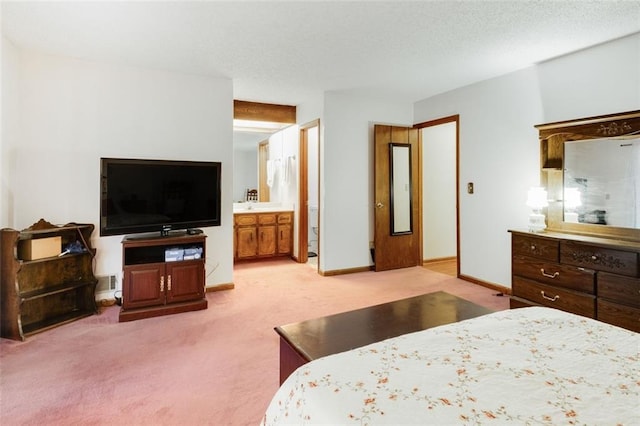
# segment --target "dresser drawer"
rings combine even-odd
[[[569,241],[562,241],[560,245],[560,262],[577,266],[629,276],[636,277],[638,274],[638,254],[635,252],[611,249],[580,243]]]
[[[615,302],[640,308],[640,279],[615,275],[603,272],[598,274],[597,293],[599,297]]]
[[[512,293],[514,297],[523,298],[540,305],[555,308],[595,319],[595,296],[577,292],[543,284],[516,276],[513,276]]]
[[[555,263],[540,261],[527,257],[519,256],[514,256],[512,264],[512,273],[516,275],[554,286],[592,294],[595,294],[595,271],[568,265],[562,265]]]
[[[628,329],[636,332],[640,332],[640,308],[636,308],[607,301],[598,299],[597,305],[598,313],[597,319],[604,322]]]
[[[550,261],[554,262],[558,262],[559,256],[559,241],[545,238],[526,235],[514,234],[512,236],[512,251],[513,255],[517,255],[533,257],[538,259]]]
[[[254,214],[236,214],[235,216],[234,214],[235,223],[236,225],[241,226],[245,226],[256,225],[257,223],[257,216]]]

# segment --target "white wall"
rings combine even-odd
[[[99,224],[99,157],[119,157],[222,161],[222,226],[207,228],[207,286],[232,282],[232,143],[232,82],[228,80],[92,62],[22,51],[19,66],[21,71],[18,91],[20,103],[12,96],[9,100],[21,119],[19,137],[2,142],[5,152],[9,152],[10,184],[9,210],[14,216],[1,225],[22,229],[43,218],[53,223],[80,222]],[[96,274],[121,274],[121,236],[100,238],[97,228],[92,241],[97,250]],[[3,107],[6,94],[3,89]]]
[[[20,121],[21,115],[19,114],[20,96],[18,89],[20,82],[20,67],[19,52],[10,41],[1,36],[0,41],[0,48],[2,64],[1,71],[1,107],[0,172],[0,228],[5,227],[14,222],[15,215],[12,208],[13,204],[12,176],[16,165],[11,160],[15,151],[9,147],[19,139]]]
[[[316,95],[307,99],[296,106],[296,121],[298,125],[303,125],[318,119],[322,122],[324,107],[324,93],[317,93]]]
[[[511,282],[510,273],[510,236],[507,229],[526,228],[528,210],[524,203],[528,187],[539,183],[539,154],[538,131],[532,126],[542,123],[633,110],[640,106],[640,34],[591,48],[500,77],[426,99],[415,104],[414,122],[421,122],[460,113],[460,214],[461,274],[509,287]],[[466,194],[467,182],[475,182],[475,195]]]
[[[412,124],[412,104],[394,103],[387,100],[359,97],[332,92],[328,92],[325,97],[324,116],[321,133],[320,172],[322,182],[320,190],[320,270],[325,271],[341,270],[372,265],[372,261],[369,249],[369,242],[373,240],[373,124],[391,124],[408,126]]]
[[[536,67],[543,107],[543,123],[565,120],[640,109],[640,33],[545,62]]]
[[[456,122],[451,122],[421,129],[422,135],[422,198],[423,254],[423,260],[431,260],[457,256],[456,233]]]

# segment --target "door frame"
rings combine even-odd
[[[308,260],[308,243],[309,239],[308,230],[308,150],[308,133],[310,129],[317,127],[318,135],[317,160],[318,178],[317,182],[318,186],[318,194],[320,194],[321,171],[320,164],[320,120],[316,119],[299,126],[299,168],[298,203],[299,207],[298,222],[298,254],[297,259],[298,263],[306,263]],[[320,263],[320,197],[318,197],[318,230],[317,241],[318,245],[317,256],[317,268],[319,271]]]
[[[457,267],[456,276],[461,277],[460,270],[461,261],[460,256],[460,154],[460,118],[459,114],[449,116],[415,124],[413,127],[420,130],[424,128],[436,126],[453,122],[456,124],[455,135],[455,173],[456,191],[455,195],[456,205],[456,251]],[[423,171],[422,156],[422,145],[425,141],[421,141],[420,146],[419,172],[420,176],[420,197],[422,200],[422,175]],[[422,246],[422,239],[421,241],[421,248]],[[421,215],[423,213],[421,209]]]

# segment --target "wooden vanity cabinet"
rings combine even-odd
[[[290,255],[292,250],[292,232],[293,212],[266,212],[264,213],[240,213],[234,214],[234,260],[239,260],[263,258],[269,258],[277,256]]]
[[[512,235],[512,287],[511,308],[540,305],[560,309],[640,332],[640,244],[602,238],[552,232],[535,233],[511,231]]]

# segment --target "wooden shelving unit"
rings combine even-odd
[[[42,219],[22,232],[7,228],[0,230],[0,264],[1,314],[0,333],[2,337],[18,340],[24,340],[30,335],[47,330],[96,313],[95,292],[97,281],[93,272],[93,261],[96,251],[90,245],[90,238],[95,226],[91,224],[69,224],[58,227]],[[78,243],[81,251],[31,260],[20,259],[18,247],[33,240],[60,236],[61,250],[72,243]]]

